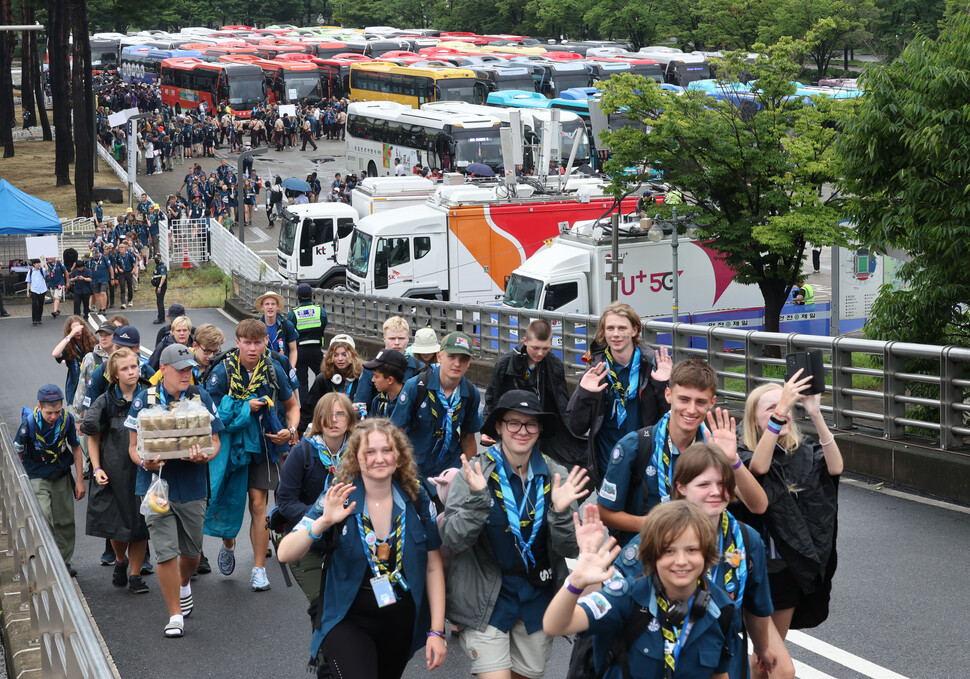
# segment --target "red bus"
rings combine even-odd
[[[231,113],[241,118],[249,118],[253,107],[264,102],[266,94],[263,73],[258,65],[242,63],[211,63],[192,58],[181,57],[162,60],[160,82],[163,103],[173,106],[178,105],[185,109],[195,109],[204,101],[208,110],[215,111],[220,104],[227,105]]]
[[[313,61],[318,66],[324,97],[335,97],[339,99],[349,95],[349,81],[351,65],[355,63],[370,62],[375,60],[358,54],[343,53],[341,56],[328,59],[319,59]]]
[[[223,57],[230,56],[247,55],[258,59],[258,55],[254,47],[234,47],[210,46],[205,49],[201,50],[201,60],[209,62],[216,62],[223,61]]]
[[[261,43],[255,46],[258,55],[262,58],[271,60],[276,59],[279,55],[287,53],[309,53],[305,45],[291,44],[285,44],[269,45]]]
[[[285,60],[249,59],[243,55],[227,57],[225,61],[236,62],[241,61],[254,64],[262,70],[269,102],[280,104],[295,104],[299,103],[314,104],[320,103],[323,98],[323,90],[321,84],[320,72],[316,64],[309,61],[295,60]]]

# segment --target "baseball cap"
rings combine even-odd
[[[162,351],[159,361],[160,365],[169,365],[178,370],[182,370],[189,367],[194,367],[198,365],[191,351],[186,346],[179,344],[170,344]]]
[[[38,389],[37,396],[38,403],[62,401],[65,399],[60,388],[53,384],[45,384]]]
[[[407,368],[407,359],[402,353],[395,350],[381,349],[373,360],[363,363],[364,367],[371,370],[386,365],[398,368],[405,372]]]
[[[183,305],[176,303],[169,306],[168,313],[169,317],[173,319],[177,318],[181,316],[185,315],[185,310]]]
[[[441,345],[441,349],[447,353],[452,354],[462,354],[471,356],[471,350],[472,342],[469,336],[460,332],[452,332],[443,338]]]
[[[348,345],[356,351],[355,340],[348,334],[338,334],[333,337],[330,341],[328,348],[332,346],[336,343],[344,343]]]
[[[98,333],[106,333],[112,336],[117,328],[117,327],[114,323],[106,322],[101,324],[97,330]]]
[[[297,295],[299,299],[308,299],[312,297],[312,288],[308,283],[303,283],[298,286],[297,291]]]
[[[140,335],[138,330],[132,326],[128,325],[118,327],[115,331],[112,338],[112,342],[117,345],[138,349],[140,345]]]

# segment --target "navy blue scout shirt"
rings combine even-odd
[[[373,371],[365,367],[359,379],[360,384],[356,392],[355,399],[356,402],[371,403],[377,395],[377,392],[373,385],[372,381]],[[405,383],[419,372],[423,366],[412,355],[406,355],[407,363],[403,382]]]
[[[652,455],[656,453],[653,444],[653,427],[648,427],[626,435],[618,442],[610,454],[609,461],[605,468],[604,479],[598,492],[597,503],[604,508],[614,511],[621,511],[638,516],[645,516],[649,510],[661,503],[659,487],[660,480],[656,468],[650,460],[647,464],[642,478],[636,479],[632,478],[640,440],[644,436],[650,439],[647,443]],[[675,465],[680,453],[667,436],[666,442],[669,447],[670,459],[667,483],[672,484]],[[632,532],[621,532],[617,539],[622,545],[637,534]],[[702,431],[698,429],[694,442],[704,442]],[[646,511],[644,511],[644,492],[646,492]]]
[[[31,412],[30,417],[34,418],[34,436],[31,436],[28,420],[23,419],[12,442],[17,453],[23,456],[23,464],[28,477],[32,479],[43,479],[62,469],[70,468],[74,464],[73,448],[80,445],[75,421],[73,416],[65,410],[55,425],[48,425],[37,412]],[[52,452],[45,450],[45,444],[37,439],[38,434],[51,448]],[[63,447],[66,441],[67,447]],[[41,455],[46,461],[42,461]]]
[[[654,619],[631,647],[628,658],[631,675],[643,679],[664,679],[664,641],[659,620],[659,607],[651,578],[609,580],[601,590],[579,598],[578,603],[584,610],[589,620],[589,631],[593,636],[594,665],[601,669],[612,642],[622,631],[628,619],[637,607],[649,609]],[[725,636],[718,622],[722,609],[732,604],[730,600],[719,588],[710,588],[711,600],[705,615],[694,623],[676,663],[676,679],[710,679],[711,675],[728,672],[730,659],[724,651]],[[604,675],[604,679],[622,679],[622,670],[619,663],[614,663]]]
[[[269,341],[268,345],[270,349],[289,357],[289,343],[298,341],[299,335],[293,323],[281,316],[277,315],[275,324],[271,326],[267,325],[267,329]],[[265,316],[261,316],[259,320],[265,324]]]
[[[89,266],[92,273],[92,283],[107,283],[110,279],[110,260],[102,255],[91,259]]]
[[[116,266],[124,272],[129,272],[133,271],[137,261],[136,256],[130,251],[128,251],[123,255],[119,253],[115,257]]]
[[[489,621],[490,625],[504,632],[508,632],[518,619],[522,619],[529,635],[542,628],[542,617],[557,590],[554,586],[540,588],[533,585],[525,577],[503,574],[499,595]],[[489,478],[488,486],[492,499],[490,510],[484,529],[493,553],[503,571],[519,569],[525,565],[509,527],[508,517],[502,502],[497,496],[500,486],[494,478]],[[531,456],[528,475],[525,484],[529,489],[529,498],[526,503],[532,523],[522,529],[522,539],[526,542],[530,541],[535,519],[534,512],[540,481],[543,485],[542,493],[550,483],[548,467],[542,455],[536,449]],[[542,567],[542,562],[547,555],[548,526],[546,520],[551,510],[551,493],[546,493],[543,522],[530,549],[539,567],[549,568],[548,562]],[[503,455],[502,462],[517,505],[521,510],[524,493],[521,477],[511,468]]]
[[[639,388],[634,388],[633,393],[626,399],[626,408],[627,416],[622,425],[617,423],[617,418],[614,411],[616,398],[616,391],[609,385],[605,391],[605,405],[603,425],[596,436],[597,450],[597,463],[600,470],[606,469],[609,461],[609,456],[619,440],[629,433],[637,431],[641,426],[641,414],[639,404]],[[616,372],[623,386],[629,384],[632,360],[629,365],[621,368]]]
[[[461,436],[479,432],[483,424],[480,414],[480,396],[477,389],[464,376],[456,389],[460,395],[461,403],[458,421],[453,424],[452,436],[447,449],[443,451],[443,428],[447,410],[440,400],[432,407],[432,394],[436,397],[441,387],[439,375],[440,367],[436,365],[428,376],[427,395],[421,403],[416,403],[418,388],[418,376],[413,377],[406,382],[398,398],[399,402],[391,418],[392,423],[404,431],[411,441],[420,477],[427,478],[436,476],[447,469],[460,467]],[[432,421],[433,408],[438,416]]]
[[[170,459],[165,461],[161,477],[168,483],[170,501],[182,503],[207,498],[208,494],[207,465],[179,459]],[[137,430],[137,416],[140,411],[148,407],[148,390],[142,389],[134,395],[125,426],[132,431]],[[197,389],[203,404],[212,415],[211,430],[214,435],[225,429],[212,399],[204,389]],[[148,493],[153,473],[139,467],[137,471],[135,494],[142,496]],[[174,404],[178,396],[166,393],[168,404]],[[162,383],[150,390],[162,389]],[[156,405],[160,404],[156,396]]]

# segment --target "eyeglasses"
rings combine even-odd
[[[339,412],[331,413],[331,418],[335,421],[340,421],[344,420],[348,418],[348,413],[341,411]]]
[[[219,348],[212,349],[208,349],[200,346],[199,351],[206,356],[214,356],[219,353]]]
[[[502,420],[506,428],[510,433],[517,433],[524,427],[526,432],[530,434],[534,434],[539,432],[540,426],[537,421],[525,422],[514,420]]]

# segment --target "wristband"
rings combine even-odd
[[[823,442],[819,442],[822,447],[832,444],[835,440],[834,435],[832,435],[830,439],[827,441]]]
[[[731,466],[733,470],[738,470],[742,465],[743,467],[743,462],[741,458],[739,456],[737,463]]]
[[[310,526],[307,527],[308,533],[310,537],[313,541],[317,541],[321,539],[323,536],[323,532],[319,535],[314,534],[312,530],[312,525]]]
[[[432,637],[436,637],[444,639],[445,637],[445,632],[442,630],[435,630],[433,629],[428,631],[427,636],[428,638]]]
[[[99,465],[99,467],[95,467],[93,470],[94,474],[95,473],[99,471],[102,471],[102,469]]]
[[[781,428],[778,424],[773,421],[769,421],[765,429],[766,432],[770,432],[776,436],[780,435]]]
[[[783,418],[777,415],[773,412],[771,416],[770,415],[770,420],[780,426],[783,426],[788,423],[787,418]]]
[[[568,578],[565,581],[565,585],[568,592],[578,596],[582,594],[583,590],[572,585]]]
[[[140,467],[144,470],[146,470],[145,463],[145,462],[143,459],[140,464]]]

